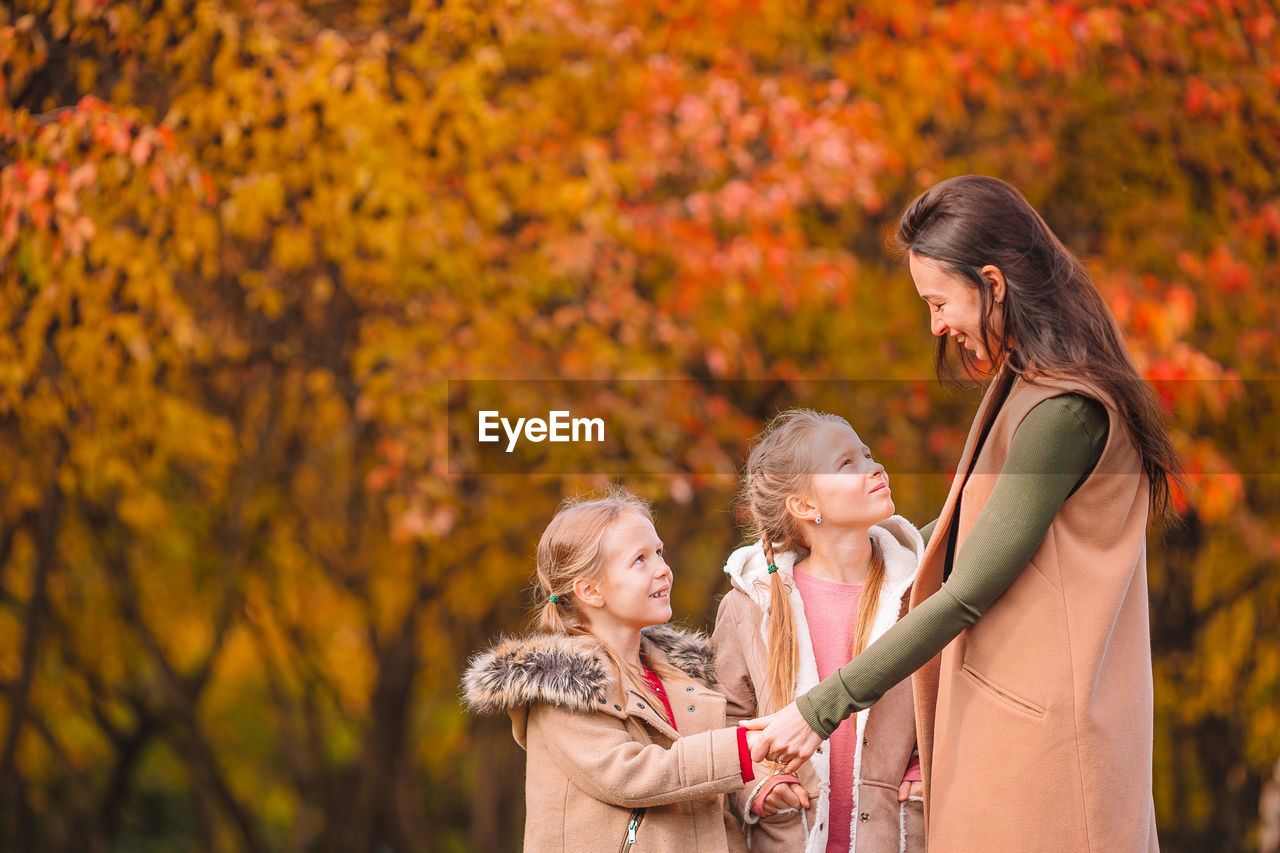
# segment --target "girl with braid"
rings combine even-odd
[[[740,720],[779,710],[852,659],[897,621],[923,551],[922,537],[910,523],[896,514],[887,475],[849,423],[839,416],[800,409],[782,413],[770,423],[748,457],[739,499],[752,521],[753,543],[735,551],[724,566],[733,588],[721,601],[713,640],[720,691],[727,697],[729,719]],[[904,682],[834,732],[827,745],[800,770],[800,777],[775,773],[746,788],[738,798],[753,853],[792,851],[812,853],[917,853],[924,849],[920,771],[914,758],[915,736],[911,686]],[[803,782],[819,792],[813,807],[803,821],[776,822],[799,808]]]

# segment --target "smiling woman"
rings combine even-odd
[[[1178,466],[1157,405],[1127,350],[1117,325],[1086,272],[1016,189],[997,179],[966,175],[945,181],[920,195],[901,216],[898,232],[917,291],[930,307],[930,330],[937,338],[940,376],[954,339],[962,362],[992,379],[973,423],[945,506],[933,525],[911,593],[910,612],[860,655],[780,711],[745,725],[765,729],[753,752],[798,766],[852,714],[870,706],[911,675],[931,850],[1130,851],[1158,849],[1152,794],[1153,685],[1146,580],[1146,527],[1150,505],[1162,508]]]
[[[989,311],[984,308],[983,291],[964,282],[948,271],[940,262],[914,252],[909,255],[909,268],[918,292],[930,307],[930,329],[934,335],[944,339],[948,337],[972,353],[977,360],[988,363],[992,351],[999,348],[1003,333],[1003,305],[1005,290],[1004,278],[999,268],[989,264],[981,266],[978,273],[988,284],[994,306]]]

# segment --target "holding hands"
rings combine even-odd
[[[758,798],[752,809],[763,817],[768,817],[787,810],[793,810],[797,811],[811,808],[811,801],[808,793],[798,781],[783,782],[774,784],[768,788],[765,796]]]
[[[753,761],[774,760],[784,765],[783,772],[793,774],[807,761],[823,742],[823,738],[813,730],[800,714],[794,702],[772,715],[742,721],[740,725],[748,730],[747,740]]]

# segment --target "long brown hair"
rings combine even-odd
[[[900,216],[896,237],[898,249],[934,260],[979,290],[980,333],[997,369],[1004,368],[1031,381],[1039,374],[1086,379],[1111,397],[1140,456],[1151,486],[1152,503],[1158,514],[1167,511],[1172,483],[1181,481],[1181,469],[1155,395],[1138,370],[1115,319],[1080,261],[1067,249],[1017,189],[1002,180],[972,174],[944,180],[919,195]],[[1006,289],[1002,307],[1003,329],[995,342],[989,320],[995,308],[991,285],[979,270],[989,263],[1002,272]],[[947,335],[938,338],[934,360],[940,380],[954,379]],[[959,360],[969,375],[980,374],[967,350],[957,346]]]
[[[658,698],[633,668],[620,659],[612,648],[593,634],[581,608],[572,595],[573,584],[579,577],[598,583],[604,576],[607,534],[619,518],[628,513],[638,514],[653,523],[653,515],[648,502],[619,486],[614,486],[603,497],[566,499],[543,533],[537,548],[536,576],[539,605],[535,608],[536,630],[541,633],[589,637],[597,640],[617,671],[621,683],[624,673],[634,685],[651,698],[654,709],[661,708]],[[647,656],[641,646],[642,663],[660,676],[672,674],[672,670]]]
[[[801,560],[810,548],[801,525],[785,508],[788,496],[809,494],[814,455],[808,439],[816,427],[833,424],[853,429],[842,416],[805,409],[793,409],[780,413],[768,424],[749,454],[738,499],[750,519],[750,537],[761,541],[768,564],[774,565],[777,553],[791,551]],[[769,573],[769,607],[767,631],[767,712],[774,712],[793,701],[798,668],[799,646],[789,594],[790,588],[779,572]],[[873,541],[873,558],[861,596],[854,632],[855,640],[854,655],[860,654],[868,644],[885,575],[884,557]]]

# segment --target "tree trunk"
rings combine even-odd
[[[471,793],[471,828],[473,849],[503,853],[515,853],[521,849],[525,811],[524,795],[525,763],[524,753],[512,738],[509,718],[505,716],[473,718],[471,729],[472,765],[476,771]]]

